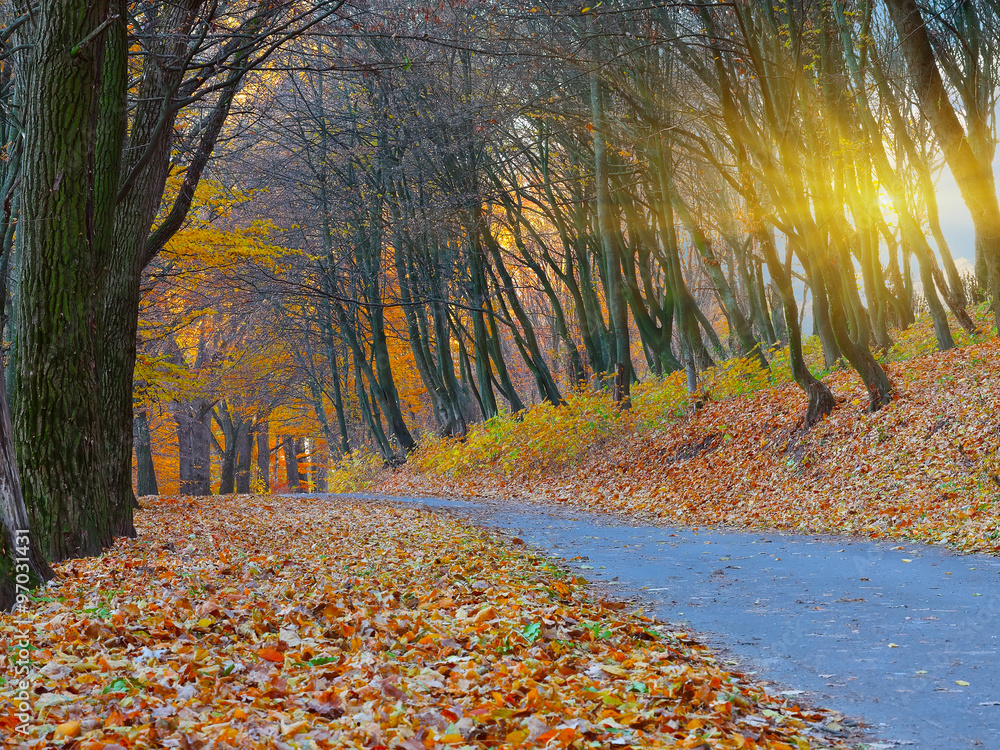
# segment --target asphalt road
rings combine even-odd
[[[666,527],[624,525],[609,516],[534,505],[462,502],[427,498],[392,498],[402,502],[416,502],[468,517],[481,524],[504,529],[623,598],[640,597],[646,612],[696,632],[775,690],[800,695],[811,704],[834,709],[863,722],[875,748],[1000,748],[1000,558],[981,555],[959,555],[941,547],[794,535],[685,530]]]

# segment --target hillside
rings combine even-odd
[[[906,361],[885,364],[896,393],[893,403],[875,413],[866,413],[862,385],[854,373],[836,372],[826,378],[839,402],[833,414],[807,433],[799,425],[805,402],[795,385],[787,382],[723,400],[709,398],[703,409],[693,413],[674,402],[673,411],[663,408],[664,392],[677,387],[668,381],[639,395],[632,413],[619,415],[602,396],[572,397],[564,408],[535,407],[519,422],[509,419],[471,433],[465,442],[431,440],[405,469],[380,475],[372,489],[389,494],[436,494],[499,497],[570,504],[663,523],[781,529],[915,539],[993,553],[1000,551],[1000,466],[995,451],[1000,440],[999,343],[992,338],[943,353],[921,354]],[[729,373],[729,380],[752,381],[753,371]]]

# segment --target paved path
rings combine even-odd
[[[939,547],[793,535],[682,530],[665,527],[623,525],[609,516],[534,505],[479,503],[420,498],[394,498],[456,512],[483,524],[509,530],[533,547],[558,557],[590,580],[608,586],[622,597],[638,595],[661,620],[689,627],[740,661],[743,669],[785,691],[803,691],[810,702],[856,717],[869,726],[875,747],[956,748],[1000,748],[1000,558],[959,555]]]

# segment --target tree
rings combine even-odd
[[[26,14],[22,32],[31,51],[24,59],[24,141],[20,154],[19,223],[12,390],[15,436],[27,503],[49,560],[99,552],[115,535],[133,533],[131,470],[133,430],[132,392],[141,273],[187,218],[196,189],[227,120],[234,98],[250,72],[260,67],[289,40],[331,16],[339,2],[218,4],[187,0],[163,6],[154,2],[127,8],[123,0],[92,4],[44,2]],[[184,175],[175,197],[157,223],[167,177],[183,161]],[[130,67],[134,62],[139,82],[130,90]]]
[[[3,373],[0,366],[0,517],[3,527],[0,536],[0,612],[6,611],[23,602],[28,590],[51,577],[52,573],[42,553],[37,536],[32,533],[30,520],[22,496],[15,457],[11,418],[8,408]]]
[[[59,2],[40,2],[26,33],[33,46],[28,60],[30,83],[25,89],[20,228],[18,235],[19,273],[16,313],[18,324],[13,366],[13,426],[22,483],[34,531],[48,561],[98,553],[114,537],[110,495],[104,463],[96,329],[98,301],[94,293],[95,279],[102,278],[105,259],[96,231],[95,212],[108,165],[97,162],[100,78],[108,28],[124,24],[122,17],[109,17],[109,2]]]
[[[938,67],[938,63],[922,13],[914,0],[885,0],[887,9],[895,27],[922,114],[930,123],[971,215],[976,232],[977,250],[981,252],[988,272],[988,286],[993,302],[995,328],[1000,332],[1000,208],[992,166],[991,151],[978,158],[954,108]],[[974,117],[970,125],[976,125]]]

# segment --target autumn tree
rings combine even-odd
[[[165,6],[152,2],[131,7],[117,1],[85,6],[44,2],[16,21],[29,50],[19,75],[32,83],[23,89],[23,146],[20,151],[18,256],[12,357],[14,430],[26,499],[48,557],[53,560],[79,554],[95,554],[116,535],[132,532],[132,386],[141,271],[185,221],[195,190],[227,120],[234,98],[251,71],[261,68],[284,43],[330,18],[338,2],[217,4],[191,0]],[[185,168],[183,180],[172,202],[160,210],[170,166]]]

